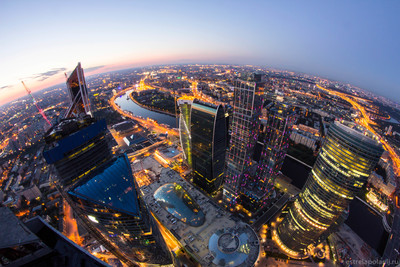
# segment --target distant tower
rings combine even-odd
[[[259,127],[259,117],[262,105],[261,95],[258,91],[261,84],[261,75],[255,75],[248,81],[236,80],[234,83],[234,94],[233,113],[231,127],[231,136],[229,150],[226,157],[225,181],[223,193],[223,200],[225,205],[231,208],[236,205],[240,192],[241,188],[245,186],[248,178],[243,172],[251,166],[252,160],[252,156],[257,139]]]
[[[383,149],[376,136],[367,130],[353,123],[347,122],[340,123],[336,121],[330,127],[323,145],[304,188],[277,230],[273,230],[273,236],[289,255],[295,256],[304,255],[309,245],[315,245],[322,241],[320,236],[326,236],[331,231],[332,227],[346,209],[351,201],[367,180],[383,152]]]
[[[226,145],[227,141],[226,126],[226,121],[224,109],[222,105],[217,106],[212,104],[203,102],[198,100],[194,100],[191,109],[191,130],[192,156],[193,182],[210,194],[213,193],[219,189],[223,181]]]
[[[66,82],[71,102],[70,106],[67,112],[64,117],[66,118],[71,117],[77,116],[83,114],[92,115],[91,112],[90,102],[87,88],[83,70],[79,62],[75,69],[67,80]]]
[[[260,118],[261,124],[261,133],[259,137],[263,145],[263,146],[259,163],[255,170],[254,174],[251,175],[251,179],[246,186],[246,190],[242,193],[243,197],[247,201],[242,201],[244,206],[248,209],[253,212],[262,207],[263,207],[272,191],[273,187],[273,182],[281,168],[289,146],[289,139],[294,119],[294,114],[287,103],[282,102],[275,100],[269,103],[263,110],[263,114]]]

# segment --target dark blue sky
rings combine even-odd
[[[85,68],[106,65],[111,68],[152,64],[205,62],[214,63],[256,64],[308,73],[348,82],[400,102],[399,74],[400,66],[400,1],[205,1],[12,1],[0,1],[0,89],[0,102],[22,90],[19,80],[24,79],[35,90],[61,81],[64,68],[71,70],[79,60]],[[42,73],[55,74],[43,80]]]

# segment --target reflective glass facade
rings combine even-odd
[[[203,225],[205,220],[205,216],[198,205],[182,186],[176,183],[166,184],[157,189],[154,194],[155,199],[159,205],[170,213],[175,217],[185,223],[191,226],[197,227]]]
[[[222,183],[223,179],[226,147],[226,121],[224,109],[221,105],[217,106],[196,100],[193,101],[191,112],[191,126],[192,158],[193,182],[207,192],[212,193],[218,190]]]
[[[83,70],[79,62],[75,69],[67,80],[67,86],[71,101],[71,104],[65,116],[66,117],[75,117],[81,114],[91,114],[90,107],[90,103],[85,79]]]
[[[154,221],[141,198],[133,177],[129,161],[126,155],[124,154],[107,163],[90,175],[86,176],[73,186],[69,188],[68,194],[77,205],[82,213],[89,219],[100,232],[131,260],[135,262],[145,262],[155,264],[168,264],[172,263],[171,257],[167,251],[166,245]]]
[[[281,168],[289,146],[289,139],[291,131],[293,125],[294,115],[289,105],[283,102],[279,102],[275,100],[267,105],[264,110],[266,115],[261,117],[261,132],[258,140],[262,142],[263,146],[260,159],[254,175],[248,183],[246,190],[242,193],[247,201],[243,205],[248,209],[254,211],[265,204],[268,199],[269,194],[272,192],[274,180]]]
[[[276,235],[290,253],[302,252],[311,244],[315,245],[319,240],[322,235],[326,236],[327,231],[331,230],[330,228],[340,217],[351,201],[367,180],[370,174],[377,163],[383,151],[381,144],[377,140],[376,136],[366,130],[355,124],[347,122],[336,122],[331,125],[315,164],[307,181],[301,193],[282,222],[278,227]]]
[[[257,94],[257,82],[236,80],[234,86],[234,90],[233,113],[231,125],[231,137],[228,151],[226,157],[226,161],[225,180],[223,194],[223,198],[224,204],[228,207],[232,207],[236,205],[240,193],[240,189],[246,185],[248,177],[243,172],[250,166],[252,158],[253,151],[257,140],[259,124],[259,119],[262,103],[260,94]]]

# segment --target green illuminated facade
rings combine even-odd
[[[183,151],[183,154],[187,164],[191,167],[192,167],[192,162],[191,139],[191,112],[192,104],[193,100],[184,98],[180,98],[179,100],[178,98],[178,103],[180,111],[179,124],[179,128],[180,140]]]
[[[278,238],[278,242],[289,254],[304,253],[310,245],[317,245],[321,240],[322,236],[326,237],[332,230],[332,226],[339,220],[342,214],[347,208],[350,202],[359,191],[368,178],[383,152],[383,148],[372,133],[351,122],[336,122],[330,127],[323,145],[304,188],[275,233]]]

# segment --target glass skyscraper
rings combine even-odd
[[[109,134],[105,120],[97,121],[90,116],[89,104],[85,99],[85,93],[82,86],[86,88],[83,73],[79,63],[67,83],[73,103],[67,113],[67,117],[52,127],[45,135],[46,144],[43,155],[47,162],[53,165],[56,173],[52,179],[58,190],[79,217],[85,227],[96,240],[128,265],[138,265],[143,263],[155,266],[166,265],[171,265],[173,261],[161,234],[141,197],[126,154],[114,158],[110,150]],[[80,115],[74,117],[74,113]]]
[[[249,81],[236,80],[234,83],[233,113],[231,125],[231,136],[229,148],[226,158],[225,180],[223,192],[223,200],[225,205],[231,208],[236,205],[241,190],[246,184],[249,177],[245,172],[252,164],[252,156],[258,135],[259,125],[259,117],[262,105],[261,95],[258,91],[261,80],[260,75],[255,75],[255,77]]]
[[[85,79],[83,70],[81,66],[80,61],[77,66],[67,80],[67,85],[68,91],[70,98],[71,103],[69,108],[64,117],[75,117],[81,114],[91,114],[91,110],[89,97]]]
[[[77,205],[81,212],[86,215],[100,232],[131,260],[138,263],[148,263],[162,265],[172,264],[172,260],[165,243],[156,225],[154,220],[149,213],[138,191],[138,188],[133,176],[129,161],[125,153],[104,164],[103,166],[82,179],[68,189],[68,193]]]
[[[192,161],[191,138],[192,140],[191,133],[191,109],[193,101],[193,97],[180,97],[177,101],[180,111],[179,122],[179,126],[180,142],[182,147],[183,153],[185,160],[189,167],[192,167]]]
[[[193,182],[207,192],[212,193],[218,190],[223,181],[227,136],[226,131],[226,121],[224,109],[222,105],[217,106],[212,104],[203,102],[198,100],[194,100],[191,109],[191,134],[192,156]]]
[[[107,126],[105,120],[96,121],[88,115],[82,118],[72,118],[64,119],[53,127],[46,133],[45,138],[46,144],[43,155],[48,164],[54,164],[60,185],[64,186],[69,185],[107,161],[111,159],[112,155],[107,138]]]
[[[167,249],[164,241],[153,219],[141,198],[134,180],[128,159],[125,154],[114,159],[108,141],[106,124],[104,120],[96,121],[89,116],[82,118],[71,118],[65,119],[48,131],[45,139],[47,143],[44,153],[44,157],[49,164],[54,164],[57,175],[54,181],[61,193],[81,219],[85,226],[93,236],[106,246],[108,250],[123,260],[138,263],[142,262],[160,265],[172,264],[172,259]]]
[[[383,149],[376,136],[367,130],[353,123],[335,121],[330,127],[323,145],[304,188],[283,220],[276,230],[273,230],[273,237],[280,246],[290,255],[295,256],[304,255],[309,245],[315,245],[322,241],[319,237],[326,236],[331,230],[333,225],[347,208],[350,202],[365,183],[383,152]]]
[[[293,126],[294,114],[291,109],[291,106],[284,102],[275,99],[263,108],[261,118],[260,116],[261,125],[260,134],[258,139],[263,145],[259,162],[255,170],[242,195],[245,201],[242,201],[243,205],[248,209],[253,212],[264,206],[268,200],[273,188],[273,184],[274,180],[281,168],[289,146],[289,139],[292,127]]]

